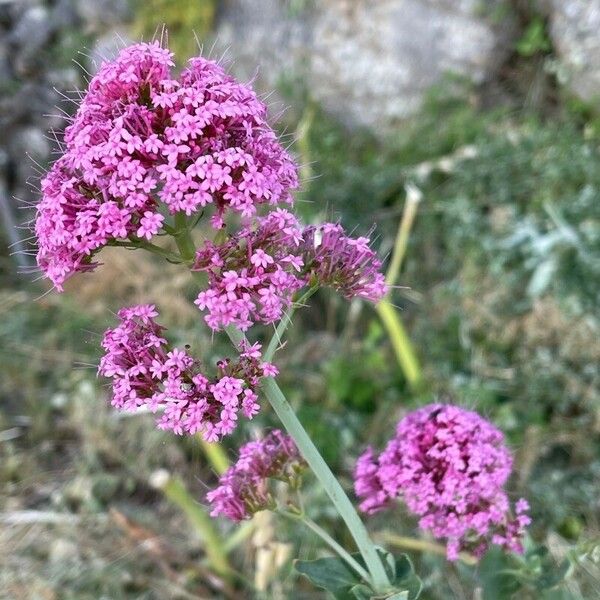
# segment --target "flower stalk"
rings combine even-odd
[[[302,455],[325,490],[343,520],[347,526],[356,544],[364,559],[370,575],[370,582],[376,590],[384,590],[390,587],[389,579],[375,547],[364,525],[343,489],[303,427],[285,396],[274,379],[269,377],[262,380],[262,388],[267,398],[283,425],[294,440]],[[244,334],[234,327],[230,326],[225,329],[234,346],[238,347],[245,338]]]

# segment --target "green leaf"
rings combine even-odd
[[[383,595],[374,595],[373,590],[363,582],[343,560],[337,557],[322,558],[310,561],[295,561],[294,565],[297,571],[307,577],[313,584],[330,592],[336,600],[417,600],[422,590],[422,583],[419,577],[415,574],[413,566],[408,556],[404,554],[394,555],[381,548],[377,548],[392,584],[393,588]],[[358,552],[351,555],[359,564],[364,565],[364,561]]]
[[[510,557],[506,555],[500,547],[493,546],[486,554],[479,564],[479,576],[481,580],[483,589],[483,600],[505,600],[508,598],[520,588],[520,584],[513,574],[506,572],[515,566],[510,562]]]
[[[371,600],[373,595],[373,590],[368,586],[363,584],[359,584],[352,587],[350,591],[354,599],[359,600]]]
[[[409,600],[415,600],[419,597],[422,590],[422,582],[415,572],[412,562],[406,554],[399,554],[395,555],[381,548],[377,548],[378,552],[382,559],[383,563],[394,589],[393,595],[384,596],[384,598],[398,600],[404,599]]]
[[[568,575],[571,569],[571,565],[569,561],[565,560],[556,566],[553,561],[547,560],[542,565],[542,572],[536,582],[536,587],[540,590],[546,590],[554,587],[560,584]]]
[[[354,594],[352,589],[361,585],[360,579],[342,559],[337,557],[328,557],[309,561],[305,561],[295,560],[294,565],[296,570],[307,577],[313,584],[328,591],[338,600],[362,600],[362,597]],[[353,557],[358,558],[359,556],[354,555]]]

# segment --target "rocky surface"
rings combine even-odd
[[[216,34],[218,47],[228,49],[228,55],[234,59],[233,69],[247,78],[254,75],[257,63],[261,67],[257,78],[265,90],[287,78],[303,76],[307,82],[309,93],[333,115],[349,126],[366,126],[380,132],[388,131],[389,126],[415,113],[429,89],[450,74],[464,77],[478,84],[493,76],[510,49],[514,23],[502,0],[391,0],[326,0],[317,3],[305,2],[298,8],[279,0],[263,0],[258,12],[254,0],[228,0],[223,3]]]
[[[549,31],[560,65],[559,76],[570,90],[582,99],[588,101],[594,101],[600,99],[600,0],[545,0],[540,6],[548,14],[550,27]]]
[[[73,104],[65,100],[64,94],[81,88],[85,83],[85,71],[93,69],[93,60],[79,51],[83,48],[93,48],[95,38],[106,32],[114,39],[114,27],[128,17],[129,5],[127,0],[0,0],[0,132],[0,202],[2,206],[2,222],[11,243],[19,242],[10,221],[27,212],[17,210],[19,203],[28,202],[35,198],[39,173],[49,162],[57,144],[48,131],[63,129],[65,122],[63,111],[68,114],[73,108]]]

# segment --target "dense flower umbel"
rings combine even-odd
[[[401,498],[409,510],[420,517],[419,525],[439,538],[447,538],[447,555],[450,560],[456,560],[459,550],[469,550],[478,555],[483,554],[490,543],[501,545],[512,551],[522,552],[521,539],[530,520],[526,513],[528,506],[524,499],[517,502],[514,517],[511,513],[509,500],[503,487],[511,472],[512,460],[501,432],[474,412],[449,405],[432,404],[410,413],[398,423],[396,435],[377,458],[370,448],[358,459],[355,471],[355,490],[361,501],[360,509],[368,513],[374,513],[389,505],[394,498]]]
[[[211,328],[216,330],[232,323],[246,331],[254,322],[271,323],[281,319],[284,310],[290,306],[294,292],[306,285],[330,286],[339,291],[347,298],[360,297],[376,302],[386,294],[385,278],[379,271],[381,264],[376,255],[368,246],[368,238],[349,238],[339,224],[328,223],[302,229],[294,216],[284,209],[277,209],[258,219],[256,225],[247,227],[220,245],[207,241],[197,253],[193,269],[207,272],[209,288],[198,295],[196,305],[202,310],[207,310],[206,321]]]
[[[106,332],[102,344],[106,352],[100,362],[99,374],[112,378],[113,407],[132,411],[144,406],[153,412],[161,409],[162,413],[157,422],[159,427],[180,434],[193,434],[199,431],[207,441],[214,441],[235,430],[239,413],[250,419],[258,412],[257,389],[260,377],[277,375],[277,370],[273,365],[261,362],[260,344],[244,344],[238,359],[232,361],[225,359],[218,362],[218,375],[212,380],[200,373],[198,363],[184,350],[171,347],[162,335],[164,329],[153,320],[158,314],[153,305],[141,305],[121,309],[118,314],[121,321],[117,327]]]
[[[293,486],[297,485],[299,476],[306,466],[292,438],[277,430],[273,430],[264,439],[243,445],[240,449],[238,461],[220,477],[218,487],[206,495],[211,505],[211,516],[224,516],[234,521],[240,521],[251,517],[255,512],[276,506],[270,490],[269,479],[281,480]]]
[[[271,323],[280,319],[285,308],[290,305],[293,293],[305,284],[300,272],[303,266],[303,259],[297,254],[301,236],[301,228],[294,216],[285,210],[278,209],[259,219],[256,227],[246,227],[221,245],[207,242],[197,252],[194,269],[207,272],[209,287],[200,293],[195,303],[202,310],[208,310],[205,320],[212,329],[218,329],[232,323],[245,331],[256,321]]]
[[[110,241],[143,238],[148,240],[163,230],[165,214],[181,212],[190,215],[209,205],[214,206],[212,221],[214,227],[221,227],[227,209],[249,216],[255,214],[258,204],[292,203],[291,192],[298,184],[296,166],[265,121],[266,107],[249,87],[237,82],[215,63],[199,57],[191,60],[178,79],[171,75],[172,54],[157,43],[134,45],[124,49],[115,61],[104,63],[92,81],[72,123],[65,132],[65,153],[54,165],[42,183],[43,196],[38,208],[36,231],[39,243],[38,264],[59,290],[70,274],[95,267],[90,256]]]

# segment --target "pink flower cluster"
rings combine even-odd
[[[306,274],[309,281],[315,281],[318,285],[331,287],[348,299],[360,297],[375,303],[382,299],[388,291],[384,276],[380,271],[382,265],[376,254],[369,246],[370,240],[366,237],[352,238],[346,235],[341,225],[332,223],[325,223],[320,225],[307,227],[303,232],[303,251]]]
[[[355,239],[346,236],[341,225],[329,223],[302,228],[292,214],[282,209],[277,209],[257,220],[256,227],[248,226],[220,245],[207,241],[198,252],[193,269],[208,273],[208,289],[199,294],[195,303],[202,310],[207,310],[206,322],[214,331],[232,323],[246,331],[254,322],[271,323],[281,319],[284,310],[290,306],[294,292],[306,285],[330,286],[339,291],[347,298],[360,297],[376,302],[384,296],[387,290],[383,276],[379,271],[381,264],[376,255],[368,246],[369,240],[363,237]]]
[[[208,273],[208,289],[199,294],[195,303],[200,309],[209,311],[204,320],[214,331],[232,323],[245,331],[256,321],[271,323],[281,318],[284,309],[290,305],[293,293],[304,286],[304,279],[300,274],[303,264],[303,257],[296,255],[302,232],[299,223],[291,213],[278,208],[257,220],[257,227],[247,227],[220,245],[207,241],[197,252],[194,269]]]
[[[257,206],[292,202],[291,192],[298,184],[296,166],[266,122],[266,107],[249,87],[237,82],[215,63],[199,57],[191,60],[178,79],[171,75],[172,54],[157,43],[133,45],[124,49],[114,62],[104,63],[92,80],[72,124],[65,131],[65,151],[42,182],[42,199],[37,210],[38,265],[60,291],[66,278],[76,272],[94,268],[93,254],[111,241],[142,238],[148,240],[162,231],[166,213],[191,215],[210,205],[214,207],[212,222],[214,227],[221,228],[227,208],[248,217],[255,214]]]
[[[164,329],[153,320],[158,314],[153,305],[139,305],[119,310],[120,325],[105,332],[102,343],[105,353],[100,362],[99,374],[112,378],[113,407],[130,411],[145,407],[153,412],[163,411],[156,424],[162,429],[171,430],[177,434],[193,434],[200,432],[207,441],[215,441],[235,430],[239,413],[250,419],[259,411],[257,391],[260,377],[277,375],[277,370],[272,364],[261,362],[260,344],[250,345],[246,343],[240,349],[240,355],[234,362],[224,358],[217,365],[218,375],[211,380],[202,374],[197,363],[185,350],[170,347],[163,335]]]
[[[206,495],[211,505],[211,516],[224,516],[234,521],[239,521],[249,518],[256,512],[275,507],[275,502],[270,492],[269,480],[274,479],[286,482],[294,487],[298,484],[299,476],[306,466],[292,438],[277,430],[273,430],[264,439],[243,445],[240,449],[238,461],[220,477],[218,487]]]
[[[360,509],[368,513],[374,513],[389,505],[393,499],[401,498],[409,510],[420,517],[419,526],[429,531],[437,538],[447,538],[447,555],[449,560],[456,560],[460,550],[470,550],[480,557],[492,542],[515,552],[522,552],[521,539],[530,520],[526,513],[529,507],[525,499],[518,500],[513,516],[504,486],[511,472],[512,460],[501,432],[474,412],[449,405],[431,404],[409,414],[398,423],[396,435],[377,458],[370,447],[359,459],[355,471],[355,491],[361,500]]]

